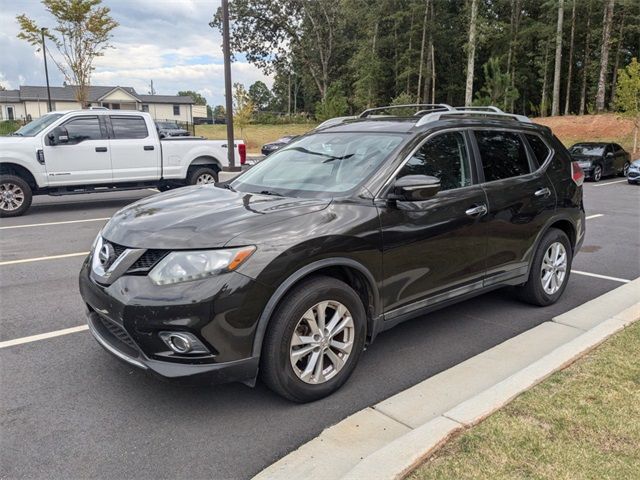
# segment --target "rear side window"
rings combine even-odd
[[[463,134],[459,132],[448,132],[436,136],[425,142],[407,162],[399,172],[397,178],[408,175],[425,175],[439,178],[441,183],[441,190],[448,190],[471,185],[472,181],[469,165],[469,158]]]
[[[99,140],[104,138],[100,126],[99,121],[97,116],[85,116],[81,117],[77,117],[70,120],[63,125],[66,129],[68,133],[69,139],[68,144],[76,144],[88,140]]]
[[[148,137],[148,131],[144,118],[136,116],[111,116],[111,121],[115,139],[142,139]]]
[[[541,138],[536,135],[524,134],[533,152],[539,166],[542,166],[548,157],[550,152],[550,150]]]
[[[474,131],[482,161],[485,180],[486,182],[520,176],[531,172],[530,166],[524,143],[518,133],[501,131]]]

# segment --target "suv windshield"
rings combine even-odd
[[[51,113],[43,116],[33,121],[22,127],[13,134],[19,136],[32,137],[38,134],[47,127],[60,118],[64,114],[56,113]]]
[[[374,171],[381,163],[405,138],[402,134],[347,132],[343,133],[320,133],[304,137],[277,151],[232,182],[231,186],[236,190],[244,192],[306,197],[323,196],[347,192],[355,187]]]
[[[572,147],[571,146],[570,153],[578,155],[597,156],[601,156],[604,152],[605,147],[602,145],[581,145],[579,144]]]

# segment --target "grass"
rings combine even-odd
[[[248,153],[259,153],[263,144],[271,142],[285,135],[290,134],[299,135],[305,133],[314,128],[317,124],[311,123],[309,124],[284,124],[280,125],[254,124],[248,126],[241,131],[235,126],[234,135],[238,138],[242,138],[247,144]],[[226,125],[197,125],[195,132],[197,136],[203,136],[209,139],[214,139],[219,140],[226,139]]]
[[[555,374],[539,385],[524,393],[504,408],[481,423],[453,439],[407,478],[413,480],[448,479],[640,479],[640,363],[638,355],[640,351],[640,322],[637,322],[568,368]]]

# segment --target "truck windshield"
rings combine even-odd
[[[372,173],[406,137],[401,134],[383,133],[341,132],[339,133],[319,133],[303,137],[271,155],[231,183],[232,188],[241,192],[300,197],[314,197],[345,193],[354,188]]]
[[[19,136],[32,137],[38,134],[43,130],[54,122],[58,119],[64,115],[60,113],[49,113],[39,118],[34,120],[13,133],[13,135]]]

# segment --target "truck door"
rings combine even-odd
[[[110,123],[110,148],[114,182],[147,181],[153,181],[160,179],[160,158],[161,154],[158,139],[148,128],[144,117],[137,115],[109,115]]]
[[[105,129],[100,124],[98,116],[94,115],[73,116],[61,125],[67,132],[68,142],[53,142],[49,136],[45,134],[43,148],[48,181],[49,186],[75,185],[109,183],[112,179],[111,160],[108,149],[109,143]]]

